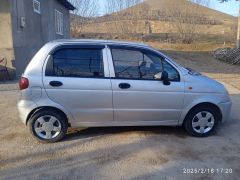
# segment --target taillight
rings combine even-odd
[[[19,86],[20,90],[23,90],[28,88],[29,86],[29,80],[27,78],[23,77],[21,77],[21,79],[19,81]]]

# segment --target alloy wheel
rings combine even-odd
[[[192,122],[192,126],[194,131],[200,134],[204,134],[208,132],[213,128],[215,121],[213,114],[209,112],[206,111],[202,111],[198,113],[193,117]]]
[[[34,130],[38,136],[44,139],[52,139],[56,137],[60,134],[62,128],[61,125],[60,121],[55,117],[51,115],[45,115],[40,117],[35,121],[34,126]]]

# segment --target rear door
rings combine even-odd
[[[99,45],[64,45],[57,48],[48,59],[45,72],[43,72],[43,81],[47,94],[52,101],[59,104],[70,111],[77,122],[104,122],[113,120],[112,95],[111,83],[109,77],[108,63],[107,62],[105,46]]]
[[[124,46],[110,46],[109,54],[111,54],[110,57],[113,61],[112,67],[112,79],[111,77],[113,93],[114,121],[153,121],[151,122],[159,121],[168,121],[167,124],[177,124],[179,118],[181,114],[184,96],[184,83],[181,79],[180,74],[175,67],[165,60],[166,59],[159,54],[152,51],[140,48]],[[154,76],[161,74],[163,70],[168,72],[170,81],[170,85],[164,85],[162,81],[154,79]]]

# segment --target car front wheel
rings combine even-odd
[[[185,119],[184,124],[184,126],[187,132],[192,135],[198,137],[205,137],[210,135],[214,133],[219,122],[221,117],[218,111],[214,108],[210,106],[208,107],[209,106],[203,107],[205,106],[196,108],[189,112],[189,113]]]

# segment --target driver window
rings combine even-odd
[[[154,76],[157,74],[162,72],[162,60],[160,57],[149,54],[146,54],[140,51],[136,50],[132,50],[122,49],[112,48],[111,50],[114,64],[115,74],[116,78],[133,79],[138,79],[155,80]]]

